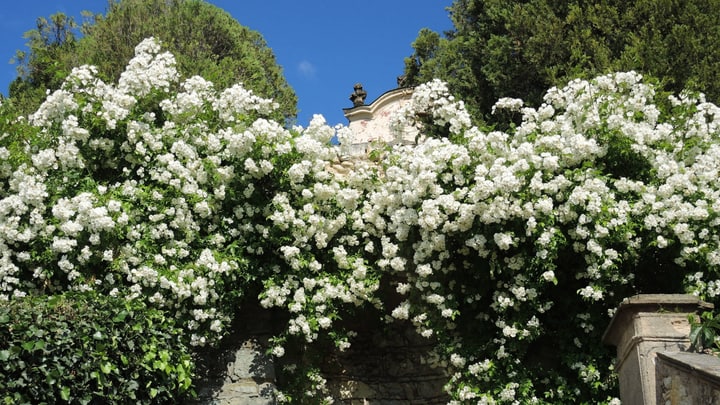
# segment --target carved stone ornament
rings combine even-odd
[[[358,83],[354,85],[354,90],[351,94],[349,98],[352,102],[355,107],[364,105],[366,96],[367,96],[367,92],[363,88],[362,83]]]

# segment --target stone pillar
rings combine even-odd
[[[686,350],[689,346],[690,325],[687,318],[691,315],[712,309],[712,305],[704,302],[694,296],[677,294],[645,294],[627,298],[621,303],[603,336],[603,343],[617,347],[616,369],[619,375],[620,397],[623,405],[656,405],[656,387],[655,364],[656,352],[677,352]]]

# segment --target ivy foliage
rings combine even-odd
[[[191,384],[194,365],[188,349],[178,338],[181,333],[173,319],[160,310],[148,308],[141,300],[132,301],[93,293],[67,293],[48,296],[30,296],[0,304],[0,402],[9,404],[95,403],[102,402],[126,403],[130,400],[137,404],[160,403],[174,403],[192,393]]]

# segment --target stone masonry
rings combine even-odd
[[[385,405],[437,405],[447,403],[448,399],[443,390],[443,386],[448,380],[443,369],[430,366],[428,360],[432,345],[431,341],[418,335],[410,324],[397,324],[387,325],[371,319],[361,320],[362,327],[356,329],[359,335],[352,341],[352,345],[346,352],[329,351],[322,371],[337,404],[352,405],[380,404]]]
[[[353,319],[358,336],[352,341],[352,345],[345,353],[329,347],[323,354],[321,370],[336,404],[351,405],[433,405],[445,404],[448,399],[442,388],[447,379],[442,369],[431,367],[427,361],[432,342],[418,335],[410,325],[387,325],[370,315]],[[244,309],[241,316],[234,325],[236,331],[225,339],[219,348],[201,353],[199,371],[201,378],[197,385],[198,397],[187,405],[276,405],[275,392],[279,385],[276,367],[283,366],[266,353],[269,338],[284,326],[285,320],[266,310],[257,307]],[[280,360],[292,360],[292,355],[287,355]]]
[[[276,405],[275,395],[276,385],[275,367],[272,357],[265,354],[268,339],[273,333],[273,325],[278,323],[273,316],[273,312],[263,310],[257,307],[243,309],[233,326],[234,332],[223,339],[220,347],[199,353],[198,372],[200,379],[196,385],[198,397],[187,405]]]

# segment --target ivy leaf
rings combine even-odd
[[[33,350],[43,350],[46,346],[46,342],[42,340],[41,340],[34,342],[34,345]]]
[[[65,401],[69,401],[70,399],[70,388],[65,386],[61,388],[60,394],[61,398]]]
[[[102,363],[100,366],[101,371],[105,374],[110,374],[110,373],[112,370],[112,364],[109,362],[104,362],[106,363]]]
[[[113,322],[118,323],[124,322],[127,316],[128,316],[128,312],[126,311],[121,311],[114,317],[112,318]]]

